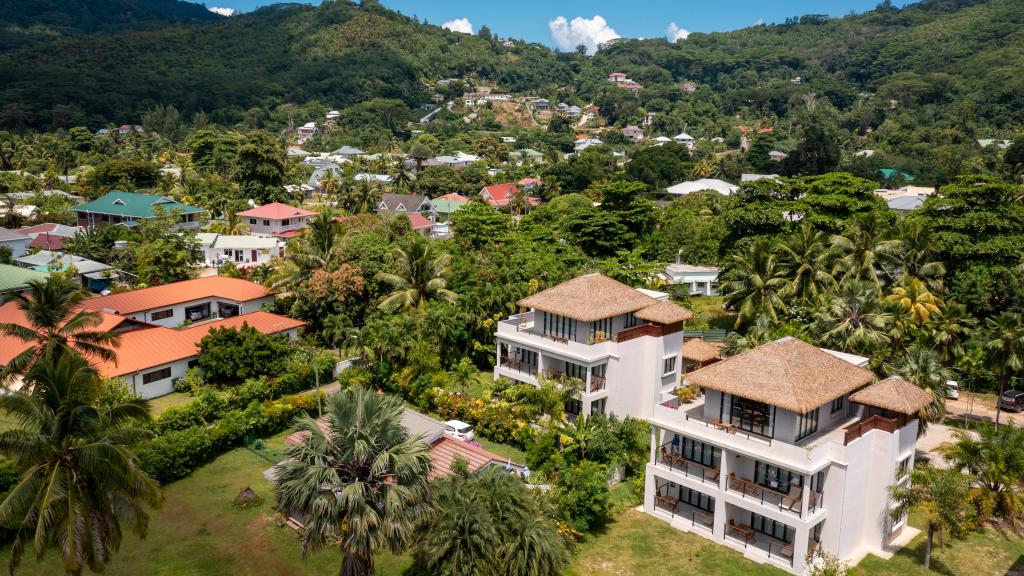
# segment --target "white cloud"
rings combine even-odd
[[[468,18],[458,18],[460,19],[455,19],[444,22],[441,27],[448,30],[465,34],[474,34],[472,22],[470,22]]]
[[[667,28],[666,35],[668,41],[673,43],[681,39],[685,40],[689,36],[690,32],[689,31],[678,26],[675,22],[671,22]]]
[[[237,10],[233,8],[223,7],[219,7],[215,6],[207,8],[209,11],[227,17],[234,16],[238,14]]]
[[[755,27],[764,25],[764,20],[760,18],[754,23],[754,25]]]
[[[594,53],[601,44],[620,37],[618,33],[610,27],[604,18],[596,14],[592,19],[577,17],[570,21],[561,15],[548,23],[552,37],[559,49],[566,51],[571,51],[582,45],[587,48],[588,53]]]

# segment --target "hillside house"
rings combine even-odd
[[[316,212],[276,202],[252,208],[236,214],[244,223],[248,225],[252,234],[285,238],[293,237],[301,233],[308,225],[309,220],[316,215]]]
[[[176,226],[180,228],[199,229],[201,216],[207,212],[200,208],[186,205],[165,196],[116,191],[112,191],[97,199],[71,208],[77,214],[77,225],[82,228],[101,228],[111,225],[137,226],[143,221],[155,218],[162,214],[167,215],[177,212],[179,222]]]

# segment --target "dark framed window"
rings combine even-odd
[[[580,379],[586,381],[587,367],[569,362],[565,362],[565,373],[567,377]]]
[[[729,422],[739,429],[768,438],[773,438],[775,406],[729,394],[723,394],[720,412],[720,419]]]
[[[163,310],[152,312],[150,316],[152,320],[160,320],[174,317],[174,309],[166,309],[168,310]]]
[[[263,220],[262,221],[262,225],[265,226],[270,226],[270,220],[266,219],[265,219]]]
[[[191,369],[192,368],[198,368],[199,364],[199,362],[198,358],[190,360],[187,364],[187,367]]]
[[[690,460],[712,468],[717,468],[720,457],[720,451],[718,448],[690,438],[683,438],[681,449],[681,455]]]
[[[548,336],[570,340],[575,340],[577,336],[577,321],[563,316],[544,312],[543,315],[543,333]]]
[[[709,512],[714,512],[715,504],[714,498],[695,490],[684,487],[680,487],[679,500],[687,503],[699,509]]]
[[[794,535],[794,529],[781,522],[776,521],[762,516],[752,512],[750,525],[756,531],[787,543],[791,543]]]
[[[519,347],[516,351],[516,355],[518,359],[524,363],[536,367],[538,362],[538,353],[535,351],[527,350]]]
[[[845,404],[845,396],[840,396],[840,397],[832,401],[831,409],[831,413],[834,414],[840,411],[844,408]]]
[[[578,399],[573,399],[565,402],[564,407],[566,413],[571,415],[578,416],[582,411],[582,401]]]
[[[818,418],[820,409],[814,409],[815,410],[799,415],[798,419],[797,440],[800,440],[814,434],[818,428]]]
[[[290,219],[284,219],[280,222],[282,226],[286,226],[290,225]]]
[[[606,340],[612,337],[612,317],[603,319],[591,322],[591,337],[596,338],[599,331]]]
[[[802,476],[787,469],[759,461],[755,461],[755,482],[760,485],[785,494],[790,492],[791,486],[802,486]]]
[[[676,364],[677,356],[673,355],[673,356],[663,359],[663,374],[667,375],[676,372]]]
[[[590,411],[591,415],[599,414],[604,415],[606,410],[607,398],[601,398],[601,399],[591,402],[591,407]]]
[[[257,219],[253,218],[250,218],[249,220],[249,224],[252,225],[256,225],[257,223]]]
[[[150,383],[170,378],[171,374],[171,367],[166,367],[161,369],[143,374],[143,384],[150,384]]]
[[[626,313],[625,318],[624,326],[627,328],[633,327],[638,324],[638,320],[634,313]]]

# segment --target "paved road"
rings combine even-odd
[[[953,432],[954,428],[941,424],[933,423],[928,425],[926,433],[917,439],[917,448],[918,458],[926,454],[932,463],[937,467],[944,468],[948,467],[948,463],[944,459],[936,450],[940,445],[955,441]]]
[[[972,401],[963,394],[959,400],[947,400],[946,405],[947,413],[949,417],[962,418],[970,412],[970,419],[994,422],[996,415],[995,407],[979,400]],[[1010,423],[1015,426],[1019,427],[1024,426],[1024,413],[1010,413],[1003,411],[1000,416],[1000,423]]]

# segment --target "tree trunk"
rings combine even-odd
[[[1004,366],[1004,374],[1000,376],[999,383],[999,391],[997,401],[995,423],[995,428],[998,429],[1000,423],[1001,405],[1001,400],[1009,375]]]
[[[934,535],[934,526],[931,524],[929,524],[928,529],[928,533],[926,543],[925,555],[924,560],[924,565],[925,569],[930,569],[930,564],[932,548],[932,544]]]
[[[343,556],[343,560],[339,576],[374,576],[374,564],[372,556],[365,557],[353,552],[345,552]]]

